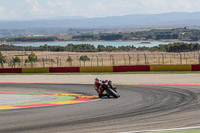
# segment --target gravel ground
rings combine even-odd
[[[115,74],[111,75],[1,75],[0,78],[0,82],[15,82],[34,83],[93,83],[95,78],[97,77],[103,80],[104,79],[109,79],[113,81],[113,83],[200,83],[200,74]]]

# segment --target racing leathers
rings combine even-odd
[[[99,80],[96,80],[95,83],[94,88],[95,86],[95,89],[97,92],[99,96],[99,98],[103,97],[104,96],[110,97],[111,96],[107,94],[103,94],[103,93],[105,89],[104,87],[105,87],[103,83],[108,82],[108,84],[109,84],[111,88],[115,88],[112,84],[112,82],[107,80],[103,81]]]
[[[103,86],[102,88],[103,83],[99,80],[98,80],[94,82],[96,83],[95,84],[94,87],[98,94],[100,98],[101,98],[104,91]]]

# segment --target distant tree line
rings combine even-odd
[[[200,44],[196,43],[190,43],[190,44],[182,42],[176,42],[178,43],[174,43],[166,45],[162,45],[162,44],[158,46],[150,47],[141,47],[137,48],[137,50],[142,51],[157,51],[172,52],[186,52],[195,51],[199,51],[200,49]]]
[[[170,29],[156,30],[142,31],[127,33],[109,33],[91,34],[87,34],[73,35],[72,39],[77,40],[83,41],[92,40],[104,40],[109,41],[122,40],[126,41],[127,40],[154,40],[171,39],[175,39],[189,41],[196,41],[200,40],[200,30],[196,29],[179,28],[177,29]]]
[[[136,49],[134,46],[118,46],[120,47],[110,46],[98,45],[97,48],[93,45],[87,44],[78,44],[80,45],[69,44],[66,46],[50,46],[46,44],[44,45],[39,47],[25,46],[6,45],[0,45],[0,51],[45,51],[60,52],[64,51],[73,52],[95,52],[112,51],[130,51]]]
[[[12,37],[0,38],[0,41],[13,42],[45,42],[52,41],[56,41],[59,39],[57,37],[51,36],[25,36],[23,37]]]
[[[24,36],[12,37],[8,37],[0,38],[1,43],[2,42],[6,41],[7,42],[38,42],[57,41],[97,41],[101,40],[106,41],[116,41],[120,40],[124,41],[131,40],[161,40],[174,39],[186,41],[199,41],[200,39],[200,30],[198,29],[176,28],[178,29],[156,29],[143,31],[131,32],[108,33],[100,33],[96,34],[92,33],[89,33],[74,35],[71,36],[66,38],[56,36]]]
[[[169,45],[164,45],[160,44],[159,46],[149,47],[139,47],[137,48],[133,46],[121,46],[117,47],[113,46],[109,46],[99,45],[96,47],[94,45],[86,44],[78,44],[80,45],[69,44],[66,46],[50,46],[46,44],[42,46],[38,47],[27,46],[23,46],[5,45],[0,45],[0,51],[45,51],[60,52],[64,51],[71,52],[104,52],[109,51],[107,52],[116,51],[131,51],[135,50],[142,51],[156,51],[175,52],[180,52],[195,51],[200,50],[200,44],[196,43],[194,44],[192,43],[190,44],[182,42],[176,42],[178,43],[167,44]]]

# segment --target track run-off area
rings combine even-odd
[[[42,132],[40,133],[49,132],[69,133],[90,132],[100,133],[131,132],[141,131],[145,133],[149,131],[163,131],[160,129],[188,129],[192,127],[200,127],[200,84],[186,84],[182,83],[178,84],[172,83],[127,83],[125,84],[121,83],[115,84],[121,97],[117,99],[111,98],[107,98],[97,99],[93,84],[84,83],[80,84],[48,83],[4,83],[6,82],[0,84],[1,96],[7,97],[7,102],[12,105],[9,105],[10,108],[4,108],[0,109],[0,132],[8,133],[11,132],[29,133]],[[16,102],[12,103],[12,99],[15,101],[23,101],[19,104]],[[8,106],[3,102],[2,107]],[[11,108],[14,106],[17,106],[21,108]],[[73,104],[72,100],[79,104]],[[24,102],[23,97],[25,97]]]
[[[0,110],[3,109],[11,109],[30,108],[37,107],[52,106],[61,105],[72,104],[91,101],[94,100],[95,100],[99,97],[95,96],[92,96],[76,94],[62,94],[44,93],[27,93],[9,92],[0,92]],[[36,99],[37,101],[37,102],[35,101]]]

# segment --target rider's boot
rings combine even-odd
[[[99,94],[99,98],[101,98],[107,96],[109,99],[110,97],[110,95],[106,94]]]
[[[99,98],[102,98],[102,94],[99,94]]]

